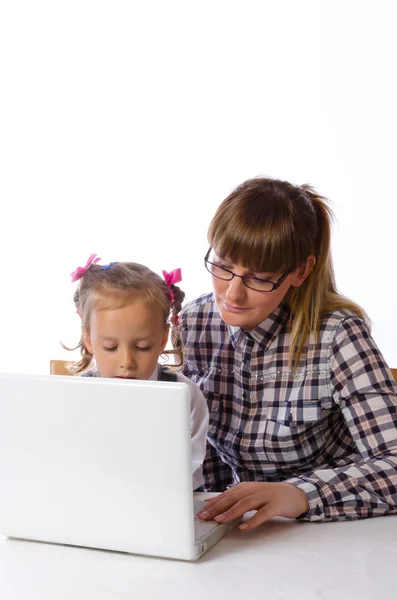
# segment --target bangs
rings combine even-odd
[[[163,279],[145,266],[135,263],[112,263],[110,267],[104,268],[99,265],[91,265],[82,278],[78,288],[77,299],[75,294],[75,304],[85,327],[89,321],[91,311],[98,307],[98,310],[114,310],[123,308],[130,305],[138,305],[145,304],[153,306],[158,305],[164,314],[165,322],[169,316],[170,304],[168,289]]]
[[[306,261],[308,256],[315,253],[311,237],[305,229],[298,215],[294,215],[288,202],[273,201],[268,197],[257,198],[254,203],[251,197],[245,199],[240,193],[239,197],[229,196],[219,207],[209,227],[208,236],[209,243],[219,257],[232,263],[241,265],[254,273],[262,273],[293,272]]]
[[[118,289],[113,288],[102,284],[103,285],[97,285],[91,292],[88,298],[88,305],[85,307],[87,312],[92,312],[90,311],[98,306],[98,310],[115,310],[130,305],[155,302],[151,294],[141,290],[137,291]]]

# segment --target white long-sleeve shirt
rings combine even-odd
[[[176,372],[176,380],[187,384],[190,392],[191,437],[192,447],[192,468],[193,490],[195,490],[202,485],[203,481],[202,465],[206,454],[206,449],[207,433],[209,421],[209,415],[206,401],[198,385],[193,382],[180,372]],[[95,367],[83,373],[83,377],[101,377],[99,372]],[[161,365],[158,364],[149,379],[153,381],[159,380]]]
[[[203,394],[197,384],[196,384],[180,372],[175,373],[178,382],[182,382],[188,385],[190,393],[191,436],[192,448],[192,465],[193,491],[201,486],[203,482],[202,466],[206,453],[207,432],[209,421],[209,415],[206,401]],[[149,379],[155,381],[159,379],[160,369],[160,365],[158,365]]]

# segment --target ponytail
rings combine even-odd
[[[325,198],[319,195],[308,185],[304,185],[300,188],[311,204],[316,217],[316,224],[313,238],[314,254],[316,261],[305,281],[298,287],[291,287],[286,295],[285,300],[290,310],[290,320],[291,340],[290,359],[295,369],[298,364],[303,350],[312,332],[318,335],[322,318],[326,313],[342,309],[346,309],[354,312],[364,320],[368,320],[363,309],[349,299],[342,296],[337,292],[333,265],[330,251],[331,233],[331,224],[334,217],[332,210],[327,204]]]

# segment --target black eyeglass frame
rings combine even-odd
[[[249,289],[259,292],[264,293],[269,293],[279,288],[286,278],[290,272],[288,271],[283,274],[276,282],[266,279],[255,278],[246,276],[240,276],[235,273],[208,260],[208,257],[212,249],[211,247],[207,253],[204,259],[204,263],[205,267],[209,273],[215,277],[225,281],[231,281],[235,277],[240,278],[245,286]],[[262,282],[272,284],[272,289],[268,290],[261,290],[254,288],[247,284],[246,279],[257,279]],[[209,264],[215,267],[219,268],[228,273],[230,273],[231,277],[224,278],[214,274],[208,267]]]

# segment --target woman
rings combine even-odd
[[[210,415],[206,461],[204,465],[205,491],[224,491],[198,515],[202,518],[226,522],[252,510],[258,511],[241,528],[252,528],[274,516],[320,520],[352,519],[395,513],[397,504],[397,387],[381,354],[371,337],[363,309],[336,291],[330,249],[331,212],[324,199],[308,186],[295,186],[287,182],[266,178],[258,178],[244,182],[221,203],[209,227],[208,237],[210,248],[205,258],[205,264],[212,277],[213,292],[188,304],[181,313],[181,325],[185,351],[184,373],[200,386],[207,399]]]

